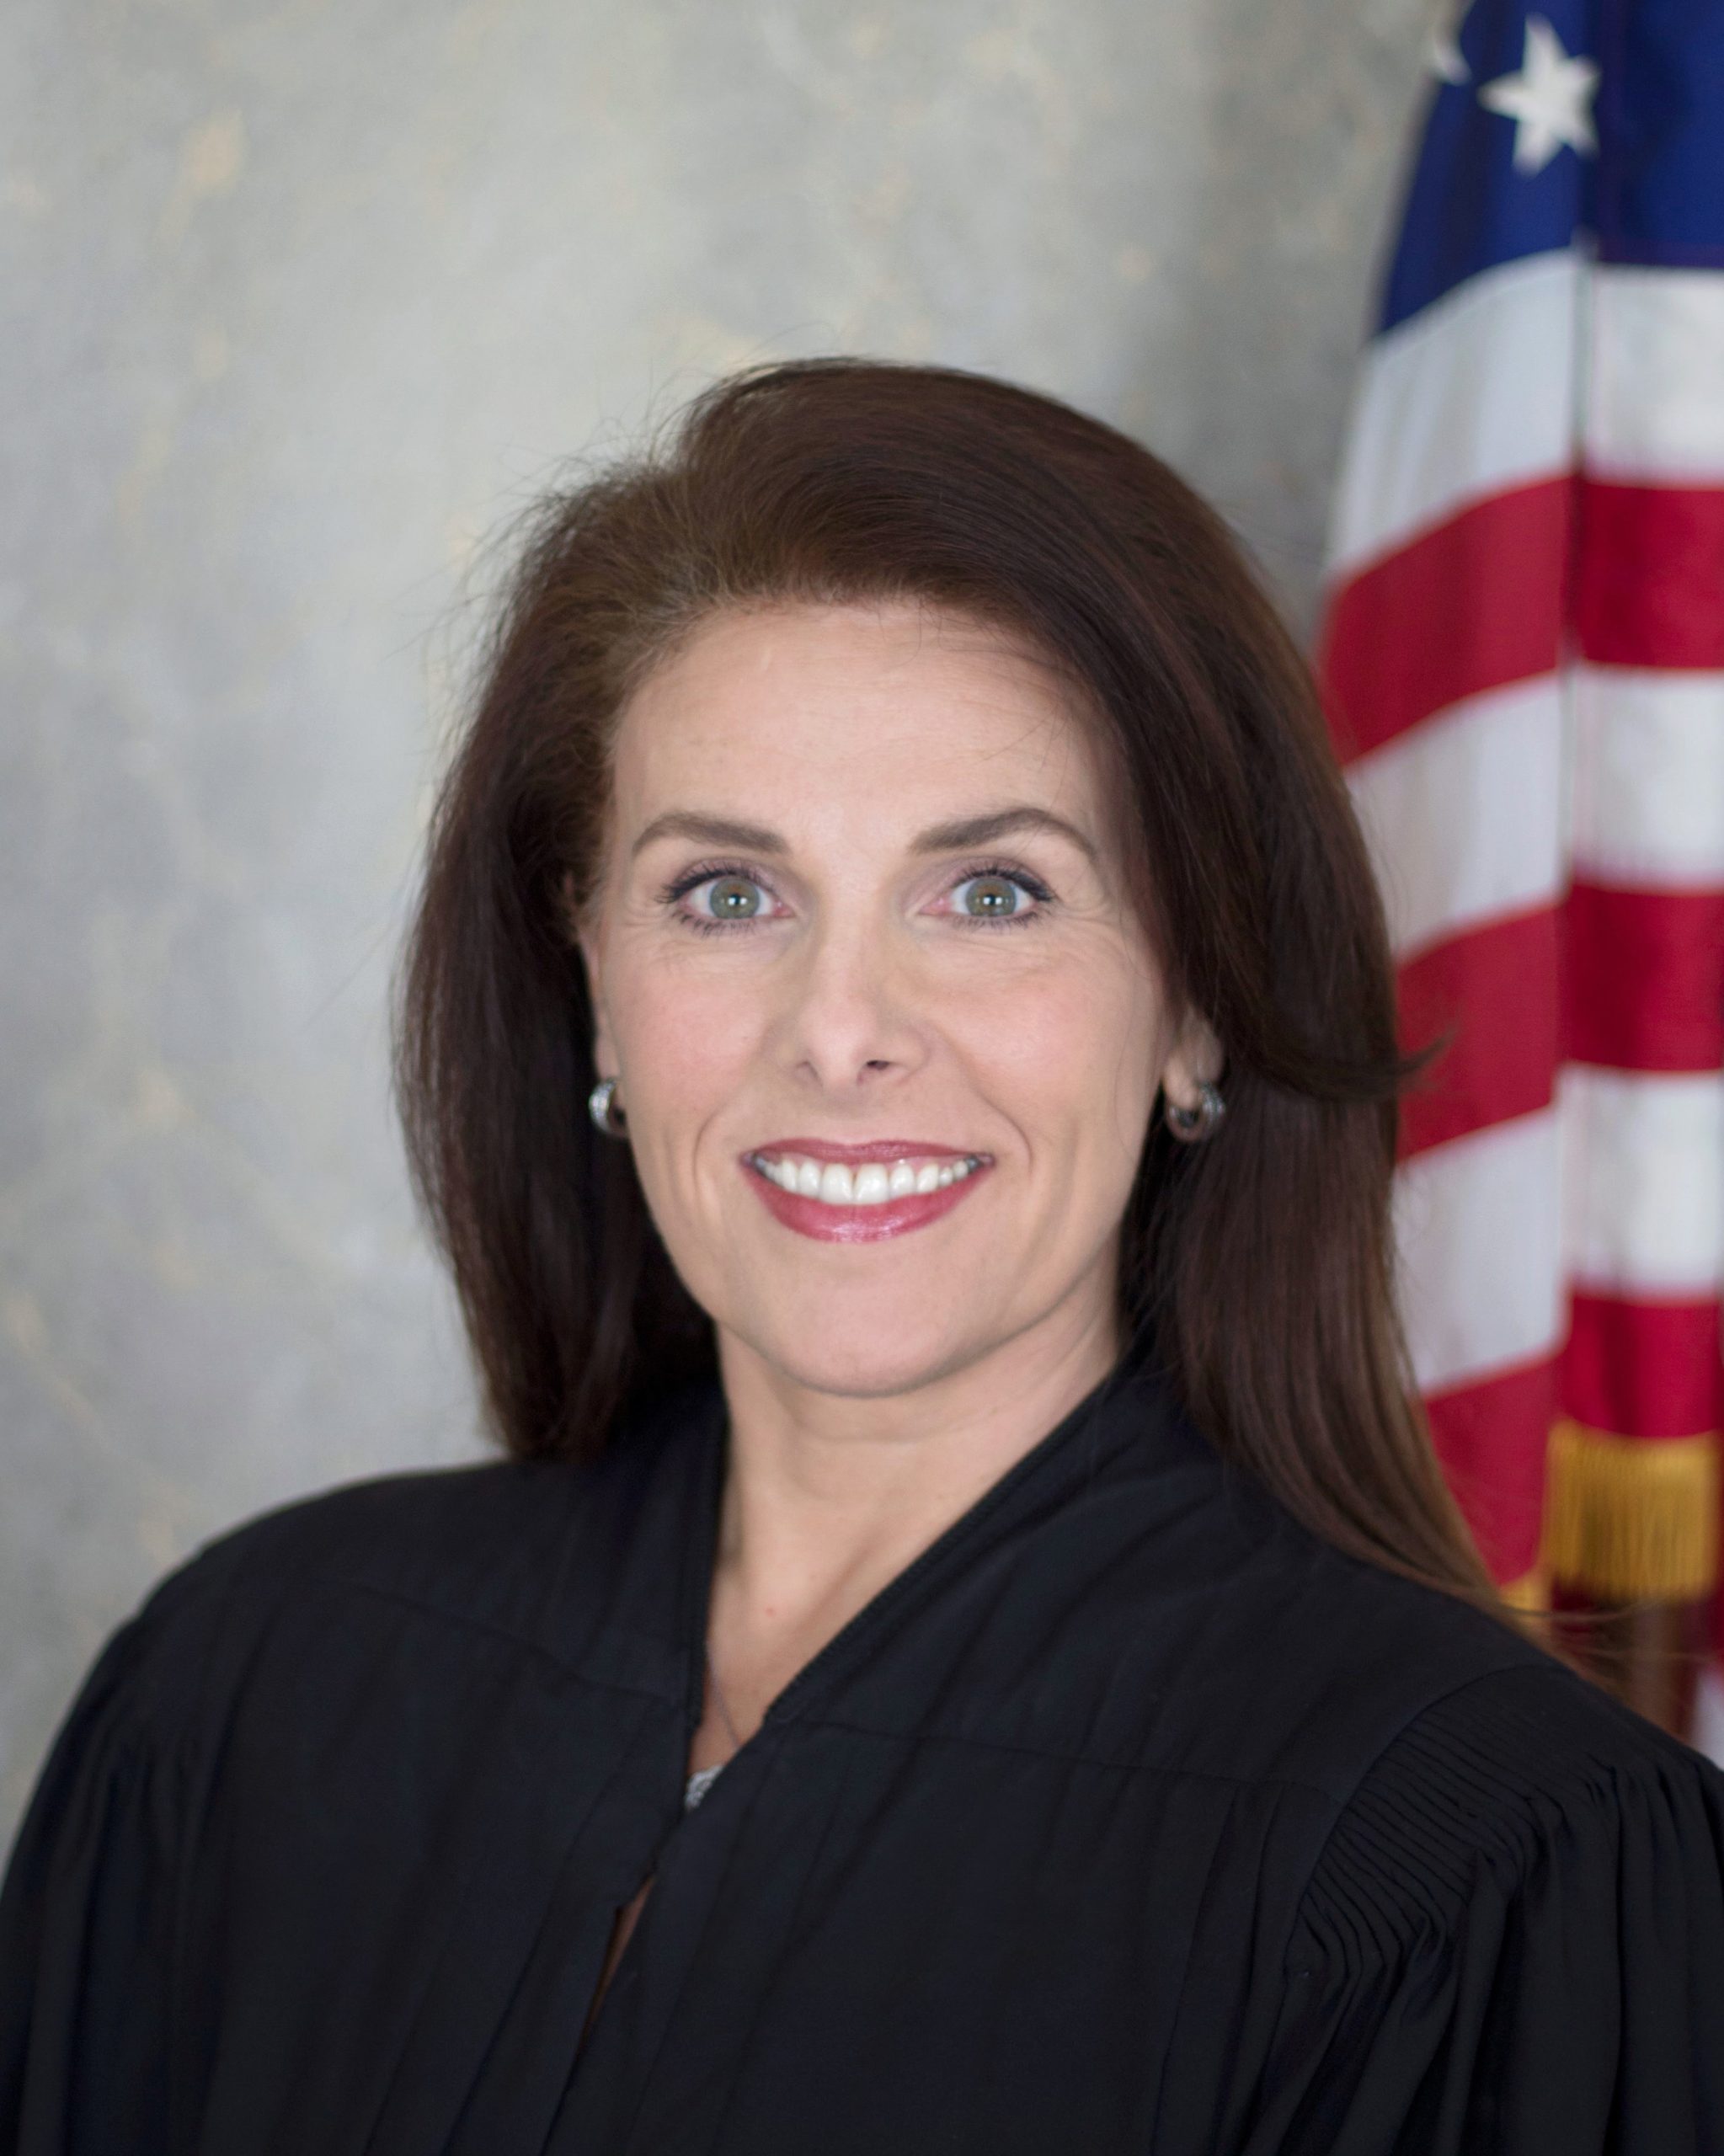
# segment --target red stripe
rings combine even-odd
[[[1700,1071],[1724,1065],[1724,890],[1653,893],[1577,883],[1570,893],[1567,910],[1566,1030],[1568,1055],[1579,1061],[1641,1071]]]
[[[1576,624],[1583,655],[1599,663],[1648,668],[1711,670],[1724,668],[1724,488],[1612,484],[1588,478],[1580,497]]]
[[[1629,1437],[1654,1439],[1698,1435],[1724,1427],[1724,1364],[1720,1359],[1719,1301],[1655,1302],[1577,1293],[1571,1297],[1571,1326],[1560,1372],[1562,1411],[1590,1428]]]
[[[1436,1050],[1401,1099],[1401,1158],[1549,1105],[1559,1062],[1571,1060],[1635,1071],[1705,1071],[1724,1065],[1724,892],[1655,893],[1576,884],[1563,905],[1513,916],[1451,937],[1401,964],[1397,976],[1401,1039],[1407,1051]]]
[[[1400,1150],[1404,1158],[1476,1130],[1550,1104],[1561,1048],[1558,912],[1546,907],[1458,936],[1403,963],[1397,974],[1401,1038],[1409,1051],[1443,1043],[1402,1098]]]
[[[1341,586],[1331,601],[1319,643],[1317,670],[1337,750],[1348,760],[1393,739],[1432,713],[1484,691],[1552,671],[1561,648],[1574,483],[1566,477],[1495,496],[1469,508]]]
[[[1556,1362],[1549,1360],[1429,1397],[1426,1403],[1435,1448],[1447,1481],[1497,1582],[1506,1582],[1529,1572],[1537,1561],[1543,1509],[1546,1444],[1556,1405]]]

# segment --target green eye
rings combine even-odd
[[[750,919],[759,914],[761,900],[761,888],[745,878],[727,875],[713,879],[707,888],[707,912],[714,919],[729,921]]]
[[[1001,875],[982,875],[967,878],[956,893],[959,910],[972,919],[994,919],[1010,917],[1018,913],[1023,893],[1012,879]]]

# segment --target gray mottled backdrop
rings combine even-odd
[[[384,1007],[464,628],[456,605],[477,545],[562,458],[604,448],[736,362],[835,349],[943,360],[1043,385],[1140,434],[1212,491],[1307,621],[1353,354],[1421,74],[1424,0],[11,0],[0,28],[0,389],[4,392],[0,760],[0,1830],[13,1815],[80,1669],[150,1581],[213,1531],[268,1504],[347,1476],[472,1455],[476,1415],[450,1303],[413,1218],[387,1101]]]

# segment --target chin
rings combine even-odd
[[[919,1312],[864,1316],[854,1309],[798,1311],[795,1323],[778,1321],[736,1328],[757,1354],[792,1382],[809,1390],[854,1398],[888,1397],[912,1392],[966,1366],[985,1351],[986,1342],[978,1338],[974,1310],[944,1322],[924,1306]]]

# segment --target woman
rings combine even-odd
[[[1399,1085],[1389,963],[1372,878],[1298,659],[1216,520],[1155,459],[1110,430],[1017,387],[949,371],[832,360],[748,373],[699,398],[665,448],[549,504],[523,561],[440,814],[403,1000],[401,1089],[419,1180],[452,1262],[506,1464],[373,1482],[275,1513],[205,1549],[109,1645],[61,1737],[24,1832],[3,1910],[0,2129],[12,2149],[510,2156],[536,2152],[1149,2152],[1159,2156],[1724,2150],[1724,1782],[1542,1651],[1498,1605],[1431,1461],[1391,1313],[1387,1208]]]

